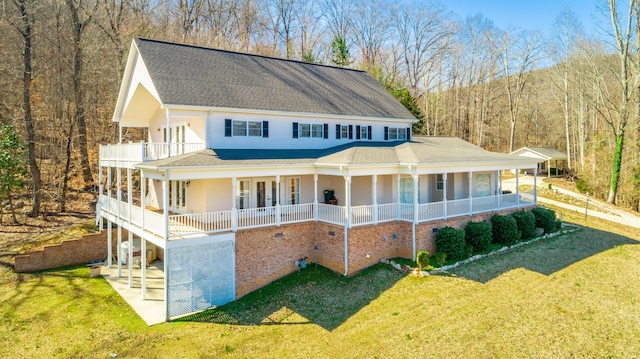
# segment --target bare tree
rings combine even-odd
[[[32,110],[31,87],[32,75],[32,42],[35,6],[35,2],[30,0],[13,0],[14,5],[17,7],[21,21],[19,24],[15,24],[16,29],[22,38],[23,42],[22,51],[23,58],[22,79],[22,100],[23,118],[27,134],[28,156],[28,161],[32,179],[33,194],[32,197],[32,207],[29,215],[32,217],[38,216],[40,211],[41,199],[41,178],[40,169],[36,161],[36,143],[34,125]]]
[[[514,148],[516,129],[521,101],[523,97],[525,89],[531,77],[532,71],[535,67],[541,53],[542,43],[540,33],[536,32],[519,31],[516,33],[512,30],[510,31],[505,31],[498,42],[494,41],[494,48],[497,52],[501,69],[501,74],[508,103],[508,108],[510,123],[509,152],[513,152]]]
[[[365,67],[373,67],[377,65],[380,60],[380,54],[383,43],[388,37],[390,31],[391,19],[391,9],[386,1],[380,0],[375,0],[371,1],[365,0],[359,0],[357,3],[357,9],[352,19],[354,34],[355,39],[360,51],[361,60]]]
[[[582,25],[576,14],[570,8],[565,8],[556,18],[553,24],[553,37],[550,48],[550,54],[557,64],[555,68],[553,80],[555,85],[561,89],[562,96],[560,101],[563,107],[563,111],[565,126],[566,149],[568,162],[568,168],[572,169],[572,155],[573,153],[570,138],[570,89],[571,59],[579,40],[583,35]]]
[[[66,4],[70,13],[72,23],[73,53],[73,69],[72,74],[74,99],[75,101],[75,119],[77,122],[81,160],[84,182],[87,189],[93,186],[93,179],[92,170],[89,161],[89,155],[87,147],[87,131],[85,113],[85,104],[83,78],[84,47],[82,42],[83,34],[87,27],[92,21],[93,12],[96,10],[97,3],[93,4],[93,9],[87,8],[90,4],[82,0],[66,0]]]

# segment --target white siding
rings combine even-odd
[[[401,123],[392,121],[384,122],[377,120],[368,121],[360,120],[360,121],[340,119],[295,117],[291,116],[278,116],[270,114],[254,114],[238,113],[230,114],[212,113],[209,117],[207,126],[208,130],[207,137],[208,147],[225,149],[234,148],[272,149],[280,148],[291,149],[313,149],[326,148],[356,141],[356,125],[363,126],[372,126],[372,133],[373,141],[384,141],[384,126],[407,128],[412,126],[408,120]],[[248,121],[269,121],[269,138],[253,137],[225,137],[225,119]],[[328,139],[320,138],[293,138],[293,122],[317,124],[328,124]],[[336,124],[353,125],[353,139],[336,139]]]
[[[367,205],[372,204],[372,183],[371,176],[353,176],[351,185],[352,197],[352,206]]]
[[[143,61],[141,56],[138,54],[137,58],[136,58],[133,72],[131,81],[127,90],[127,95],[124,104],[123,108],[127,108],[135,92],[135,90],[138,86],[140,84],[146,88],[156,99],[159,99],[159,96],[157,92],[146,67]]]
[[[207,203],[207,212],[212,212],[230,210],[232,207],[232,202],[235,195],[232,192],[232,182],[231,178],[224,178],[220,179],[211,179],[203,181],[207,188],[207,195],[206,199]]]

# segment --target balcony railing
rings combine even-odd
[[[162,159],[170,156],[180,155],[205,149],[205,143],[148,143],[144,142],[100,145],[100,161],[106,161],[119,163],[124,167],[137,163]]]
[[[202,213],[169,215],[169,224],[165,227],[163,214],[145,209],[102,195],[98,206],[103,216],[108,216],[117,222],[128,222],[163,238],[167,229],[169,238],[179,237],[183,235],[202,234],[302,222],[317,221],[344,226],[347,222],[347,207],[319,203],[316,207],[313,203],[257,208]],[[507,194],[503,195],[418,204],[417,223],[445,219],[453,217],[527,206],[534,204],[533,197],[527,194]],[[351,206],[351,226],[359,226],[392,221],[414,222],[414,204],[396,203],[387,204]]]

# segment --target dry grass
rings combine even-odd
[[[108,357],[111,352],[121,357],[167,358],[226,357],[272,358],[277,357],[348,357],[367,358],[428,357],[610,357],[636,357],[640,355],[640,302],[637,295],[640,281],[637,271],[640,266],[640,230],[594,219],[585,224],[577,214],[564,212],[564,220],[592,226],[571,234],[544,240],[461,267],[450,275],[421,278],[408,277],[384,265],[377,265],[351,278],[344,278],[326,269],[311,267],[299,274],[295,273],[229,305],[177,322],[147,327],[103,279],[90,278],[87,268],[67,268],[32,274],[17,274],[0,266],[0,351],[7,357]]]

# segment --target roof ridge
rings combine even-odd
[[[333,69],[353,71],[355,72],[366,73],[365,70],[341,67],[318,63],[306,62],[298,60],[288,59],[283,58],[279,57],[256,54],[245,52],[236,51],[203,46],[199,45],[188,44],[169,41],[146,38],[140,37],[136,37],[134,40],[146,41],[170,45],[173,45],[198,49],[222,52],[232,54],[242,55],[261,58],[269,60],[274,60],[286,62],[295,63],[303,65],[308,65],[324,67]]]

